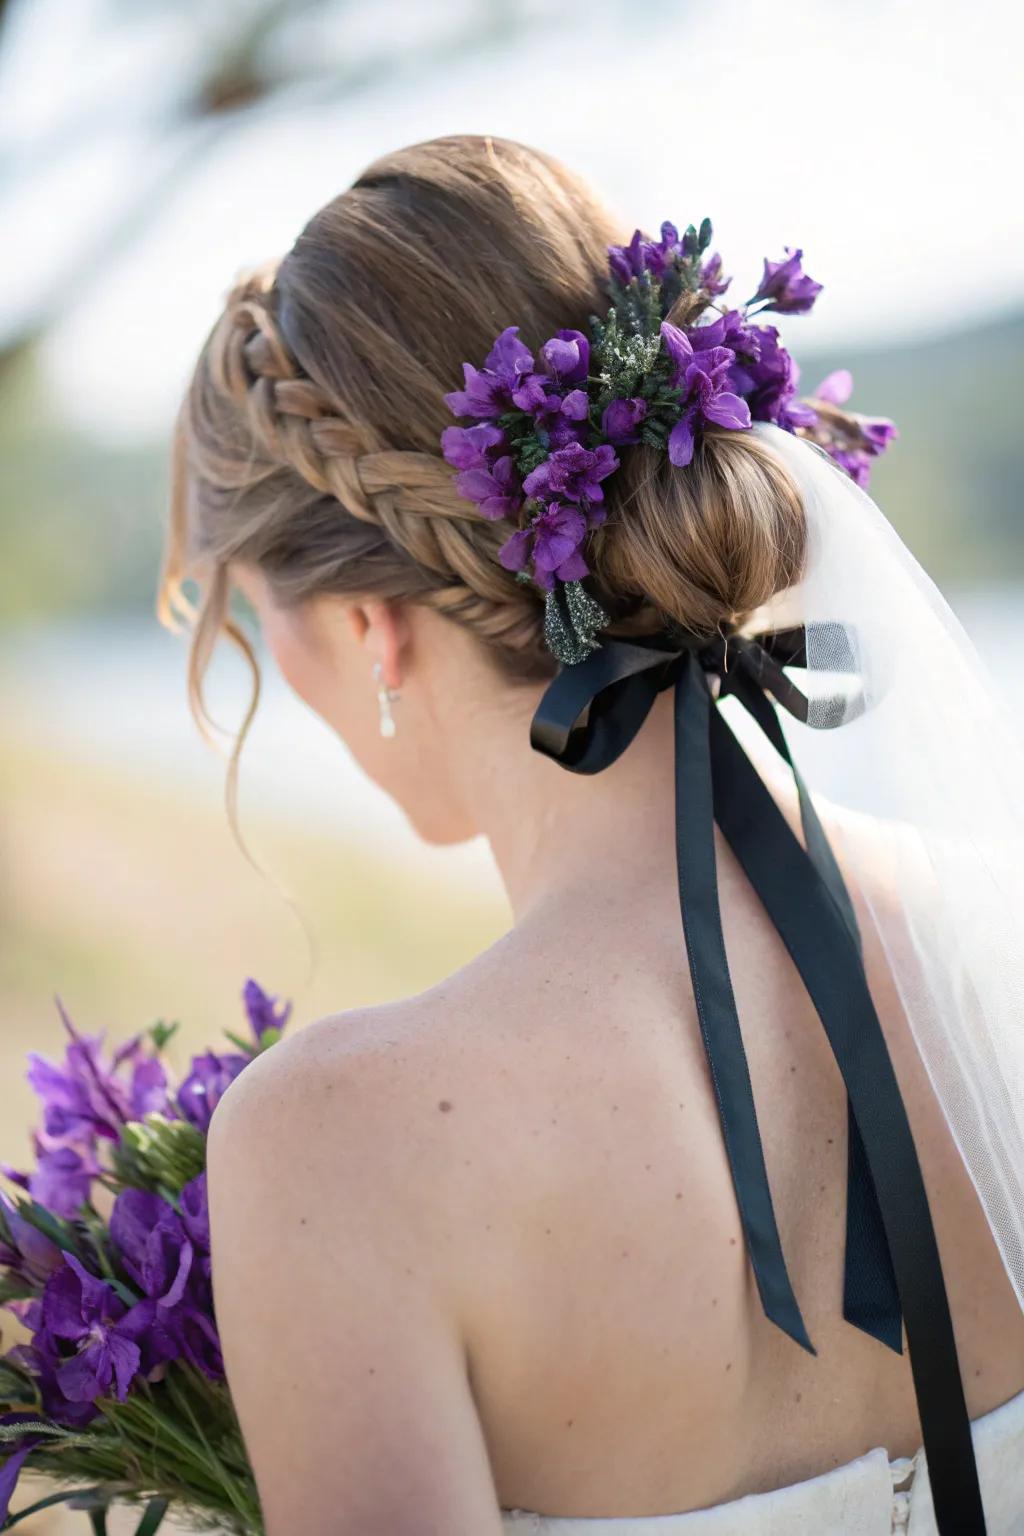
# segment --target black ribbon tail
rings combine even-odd
[[[903,1322],[898,1290],[877,1193],[854,1110],[848,1095],[846,1234],[844,1262],[843,1314],[847,1321],[901,1354],[903,1346]],[[729,689],[747,709],[792,773],[797,791],[807,853],[861,955],[861,939],[852,902],[831,846],[804,781],[792,757],[779,719],[758,681],[777,690],[776,680],[762,662],[756,673],[746,660],[757,652],[744,651],[742,668],[729,677]],[[794,687],[786,700],[792,709]]]
[[[675,713],[677,870],[681,911],[694,996],[740,1214],[754,1276],[766,1315],[806,1350],[815,1354],[788,1275],[771,1196],[749,1071],[727,960],[717,887],[710,746],[712,702],[706,678],[695,656],[687,656],[675,688]]]
[[[750,1261],[765,1314],[800,1345],[814,1354],[788,1275],[771,1198],[750,1078],[725,949],[717,887],[714,829],[716,820],[796,966],[828,1038],[846,1088],[848,1107],[848,1174],[844,1314],[855,1325],[899,1352],[904,1322],[939,1536],[983,1536],[985,1526],[972,1439],[937,1241],[906,1110],[866,979],[855,910],[831,847],[765,690],[797,718],[808,720],[809,701],[782,669],[806,664],[808,630],[796,629],[754,639],[735,637],[703,648],[609,638],[578,664],[562,670],[546,691],[531,724],[531,745],[573,772],[595,774],[614,761],[635,737],[661,689],[675,684],[676,848],[679,895],[693,990]],[[800,841],[714,703],[704,666],[718,672],[793,770],[805,842]],[[857,671],[853,642],[844,625],[828,625],[819,638],[837,671]],[[865,708],[864,690],[824,711],[823,724],[840,724]],[[735,644],[738,665],[725,666]]]
[[[903,1100],[866,980],[858,944],[817,865],[794,834],[767,787],[716,708],[710,721],[715,818],[792,958],[825,1029],[844,1080],[873,1186],[905,1321],[912,1370],[939,1531],[944,1536],[982,1536],[985,1524],[971,1434],[940,1257],[923,1178]]]
[[[897,1353],[903,1353],[903,1319],[898,1286],[884,1226],[881,1208],[860,1130],[848,1095],[846,1232],[844,1267],[843,1315],[846,1320]]]

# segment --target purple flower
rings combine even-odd
[[[179,1198],[182,1222],[189,1239],[200,1254],[209,1254],[211,1249],[210,1222],[208,1206],[207,1177],[205,1170],[182,1187]]]
[[[182,1309],[177,1320],[177,1329],[181,1344],[181,1352],[184,1357],[211,1380],[224,1380],[225,1371],[220,1341],[212,1315],[212,1299],[202,1307],[192,1306]]]
[[[740,310],[727,310],[711,322],[700,324],[686,330],[684,334],[692,349],[696,352],[725,346],[736,353],[740,350],[749,331]]]
[[[522,485],[512,456],[506,455],[499,458],[488,468],[472,469],[461,472],[456,481],[460,495],[478,504],[481,515],[490,520],[515,516],[522,503]]]
[[[589,409],[589,402],[585,391],[580,389],[570,390],[564,397],[557,394],[541,394],[533,408],[533,413],[539,435],[546,436],[549,447],[553,450],[580,443]]]
[[[466,428],[455,426],[445,429],[441,437],[442,450],[445,460],[457,470],[485,469],[489,466],[495,450],[507,446],[504,432],[495,426],[482,423]]]
[[[89,1199],[94,1179],[101,1171],[101,1166],[89,1151],[81,1152],[70,1146],[44,1147],[37,1137],[36,1142],[37,1163],[35,1168],[26,1176],[25,1186],[33,1199],[60,1217],[69,1219],[77,1215],[81,1205]]]
[[[540,349],[550,372],[562,384],[578,384],[586,381],[589,367],[590,345],[588,338],[578,330],[562,329]]]
[[[615,279],[624,286],[647,270],[660,273],[664,266],[664,257],[660,248],[646,238],[637,228],[628,246],[609,246],[607,250],[611,272]]]
[[[485,361],[484,367],[498,377],[507,381],[510,387],[519,377],[532,371],[534,366],[533,357],[529,350],[518,338],[518,326],[509,326],[499,335]]]
[[[109,1227],[125,1271],[145,1295],[126,1317],[125,1327],[140,1347],[143,1372],[147,1375],[170,1359],[183,1356],[212,1378],[224,1376],[219,1336],[213,1318],[209,1220],[206,1191],[205,1172],[183,1187],[180,1212],[160,1197],[132,1189],[123,1191],[115,1204]]]
[[[0,1267],[32,1282],[41,1282],[63,1262],[61,1251],[54,1242],[20,1214],[16,1206],[0,1190],[0,1220],[10,1239],[10,1244],[0,1239]]]
[[[898,435],[896,425],[888,418],[858,417],[858,425],[872,452],[877,455],[885,451],[889,445]]]
[[[127,1307],[110,1285],[89,1273],[74,1255],[65,1254],[65,1264],[49,1278],[42,1296],[43,1332],[51,1339],[74,1343],[76,1352],[62,1359],[56,1367],[56,1381],[63,1395],[71,1402],[91,1402],[112,1392],[123,1402],[140,1365],[141,1351],[123,1325]]]
[[[813,392],[813,398],[838,406],[844,405],[850,398],[853,388],[852,374],[847,369],[839,369],[829,374]]]
[[[478,370],[468,363],[463,363],[464,389],[445,395],[444,400],[455,416],[461,417],[496,418],[509,409],[514,393],[524,377],[533,372],[534,360],[528,348],[518,340],[518,325],[506,328],[495,341],[482,369]]]
[[[647,412],[647,404],[642,398],[636,397],[627,399],[618,399],[611,401],[602,414],[602,435],[615,446],[623,446],[640,441],[639,427]]]
[[[0,1468],[0,1528],[6,1523],[11,1498],[16,1488],[23,1463],[34,1448],[45,1442],[46,1436],[25,1434],[19,1437],[13,1448],[7,1452]],[[11,1412],[0,1415],[0,1425],[35,1424],[39,1422],[39,1415],[34,1413]]]
[[[11,1302],[8,1308],[15,1312],[22,1324],[32,1332],[31,1342],[18,1345],[9,1350],[5,1357],[30,1373],[39,1393],[42,1410],[49,1417],[69,1429],[81,1428],[97,1416],[98,1410],[93,1402],[71,1402],[64,1394],[57,1382],[57,1370],[67,1357],[68,1345],[46,1333],[41,1322],[42,1304],[37,1298],[31,1304]]]
[[[661,238],[659,242],[651,241],[640,229],[636,229],[628,246],[608,246],[609,262],[612,274],[623,286],[646,271],[658,277],[663,274],[671,259],[682,255],[678,231],[671,222],[665,221],[661,227]]]
[[[580,579],[589,572],[580,548],[588,531],[587,519],[578,507],[555,502],[544,507],[528,527],[513,534],[499,552],[499,559],[507,569],[526,570],[532,557],[535,579],[546,590],[553,589],[555,577],[564,581]]]
[[[152,1110],[166,1111],[168,1106],[166,1073],[157,1057],[143,1053],[142,1035],[136,1035],[117,1050],[108,1066],[101,1056],[103,1035],[88,1036],[80,1035],[58,999],[62,1021],[71,1038],[62,1063],[54,1063],[35,1053],[29,1053],[28,1081],[43,1103],[43,1144],[50,1155],[48,1167],[35,1175],[36,1185],[52,1174],[60,1175],[61,1166],[70,1171],[76,1166],[70,1157],[56,1158],[56,1150],[76,1147],[90,1159],[99,1139],[117,1140],[126,1121],[137,1118]],[[36,1197],[48,1204],[41,1193]]]
[[[725,293],[730,285],[731,278],[722,278],[722,259],[719,253],[714,253],[702,264],[700,272],[700,287],[708,294],[714,298]]]
[[[172,1206],[158,1195],[135,1188],[126,1188],[117,1195],[110,1219],[110,1234],[124,1269],[145,1296],[169,1309],[182,1299],[193,1261],[193,1249],[180,1216]]]
[[[33,1052],[29,1054],[28,1082],[43,1102],[45,1131],[49,1137],[79,1140],[91,1144],[98,1135],[116,1141],[123,1123],[131,1116],[130,1105],[123,1086],[103,1064],[99,1055],[103,1036],[80,1036],[62,1007],[61,1017],[71,1037],[63,1064],[58,1065]]]
[[[725,428],[741,430],[751,426],[751,414],[746,402],[730,389],[730,368],[736,357],[730,348],[711,346],[695,351],[689,336],[669,322],[662,322],[661,332],[665,347],[674,367],[674,382],[683,392],[683,413],[669,435],[668,450],[670,461],[678,467],[684,467],[692,461],[696,432],[700,426],[709,422]]]
[[[244,984],[242,996],[247,1016],[257,1042],[261,1044],[265,1035],[271,1031],[280,1032],[284,1030],[292,1011],[292,1003],[281,1004],[279,1012],[277,1007],[278,998],[267,993],[250,977]]]
[[[817,418],[813,408],[795,399],[799,371],[789,352],[781,345],[777,329],[771,326],[750,325],[737,337],[738,357],[732,371],[733,384],[746,399],[753,419],[775,423],[785,430],[794,430],[798,426],[811,426]]]
[[[789,247],[785,247],[786,259],[776,262],[765,260],[762,279],[758,289],[750,302],[767,301],[764,309],[784,313],[804,313],[810,310],[823,285],[815,282],[802,271],[802,249],[791,251]]]
[[[192,1057],[190,1072],[178,1088],[177,1103],[182,1117],[203,1133],[207,1132],[216,1106],[232,1081],[239,1075],[251,1058],[240,1053],[230,1053],[220,1056],[211,1051]]]
[[[571,443],[552,454],[526,478],[522,487],[528,496],[544,501],[560,498],[577,503],[601,503],[604,495],[601,482],[618,468],[619,461],[611,445],[602,445],[592,451],[577,443]]]
[[[160,1060],[154,1056],[147,1056],[134,1063],[129,1093],[132,1118],[139,1119],[150,1113],[158,1113],[173,1117],[173,1109],[170,1103],[167,1075]]]

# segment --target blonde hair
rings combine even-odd
[[[543,643],[543,595],[500,566],[496,553],[509,531],[460,498],[439,450],[439,435],[453,420],[442,396],[459,385],[463,360],[481,361],[501,329],[514,324],[532,348],[562,327],[586,328],[589,316],[606,310],[607,245],[623,233],[582,182],[546,155],[510,141],[467,136],[439,139],[385,156],[312,217],[286,256],[240,276],[202,349],[175,426],[169,533],[158,607],[163,622],[192,626],[189,695],[199,724],[209,724],[202,683],[216,639],[224,632],[240,646],[254,672],[253,702],[235,746],[234,765],[258,697],[259,673],[251,645],[229,613],[228,562],[254,563],[284,606],[322,592],[425,604],[474,632],[504,677],[533,681],[551,676],[556,664]],[[669,626],[709,636],[733,626],[796,578],[804,558],[805,527],[798,493],[783,468],[751,433],[706,432],[691,465],[681,472],[647,446],[628,447],[607,490],[608,517],[587,546],[593,593],[612,616],[612,632],[645,634]],[[193,572],[201,584],[199,606],[189,604],[182,583]]]

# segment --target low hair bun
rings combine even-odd
[[[625,449],[609,502],[607,521],[595,532],[591,549],[597,595],[622,626],[636,632],[668,627],[708,638],[741,625],[748,615],[799,579],[806,555],[806,524],[800,495],[785,467],[756,433],[710,429],[702,435],[689,466],[674,468],[662,452],[640,446]]]

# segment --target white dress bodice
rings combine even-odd
[[[875,1448],[860,1457],[809,1480],[692,1512],[642,1517],[582,1518],[547,1517],[523,1510],[503,1511],[505,1536],[905,1536],[937,1536],[926,1461],[920,1449],[913,1457],[891,1460],[883,1448]],[[1004,1404],[973,1422],[972,1429],[989,1536],[1024,1536],[1024,1395],[1023,1391]]]

